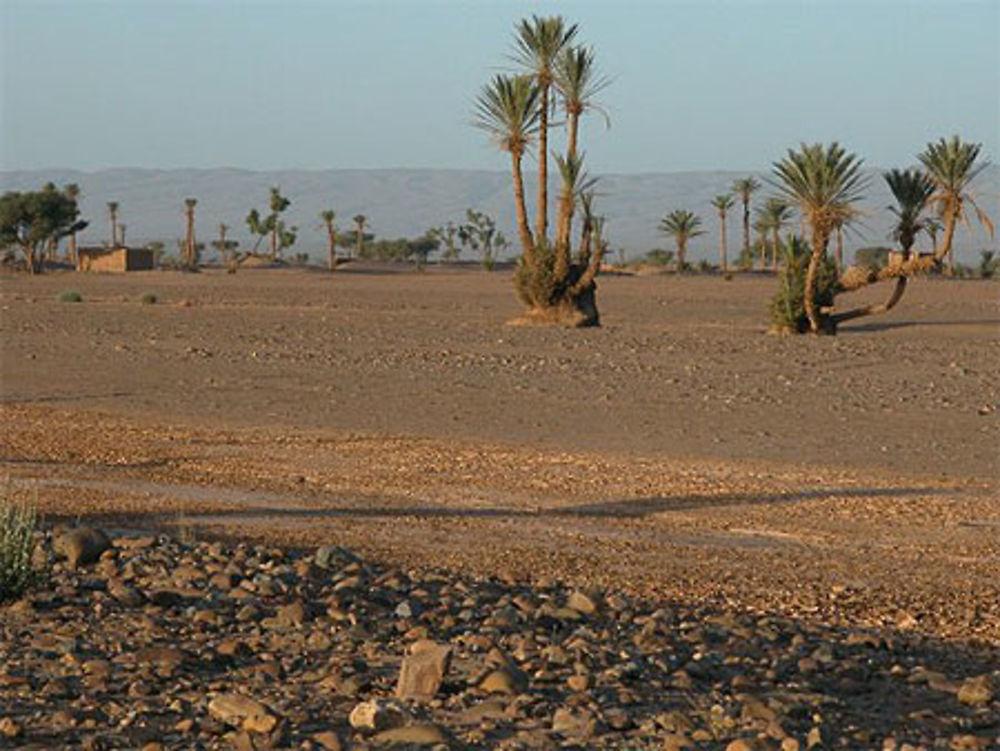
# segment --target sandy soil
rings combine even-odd
[[[307,271],[89,276],[0,277],[3,421],[0,450],[15,495],[33,495],[52,516],[102,515],[108,523],[136,527],[183,524],[201,532],[249,535],[299,545],[340,543],[390,562],[599,583],[689,600],[708,596],[746,607],[853,625],[888,625],[947,637],[1000,642],[1000,417],[1000,285],[918,279],[892,314],[846,326],[836,338],[785,338],[766,335],[766,304],[774,279],[654,276],[600,279],[603,328],[585,331],[512,328],[503,323],[519,313],[506,274],[436,269],[426,273],[356,268],[336,275]],[[60,303],[60,291],[81,291],[84,303]],[[160,298],[153,306],[139,302],[146,291]]]

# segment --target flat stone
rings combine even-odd
[[[988,676],[980,676],[965,680],[958,689],[957,696],[959,702],[972,706],[982,706],[992,701],[994,694],[993,688],[990,680]]]
[[[410,647],[410,654],[403,659],[395,693],[397,697],[422,702],[428,702],[436,695],[442,684],[450,663],[451,648],[428,640],[419,640]]]
[[[252,698],[239,694],[220,694],[211,700],[208,706],[209,712],[216,719],[227,724],[235,726],[243,726],[248,719],[270,717],[271,713],[266,706]],[[273,722],[269,727],[268,732],[275,726]]]
[[[484,677],[479,684],[479,688],[488,693],[512,695],[522,693],[527,688],[527,679],[521,671],[507,668],[501,668],[492,671]]]
[[[353,728],[366,731],[381,731],[400,727],[406,724],[408,717],[405,711],[394,703],[381,699],[374,699],[356,705],[349,715],[348,721]]]

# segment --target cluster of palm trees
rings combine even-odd
[[[521,322],[553,322],[574,326],[598,324],[594,282],[605,248],[602,233],[604,219],[593,214],[594,184],[583,169],[583,153],[578,146],[581,115],[599,109],[593,97],[609,83],[596,70],[593,48],[576,42],[578,27],[559,17],[533,17],[516,24],[512,59],[518,71],[510,74],[497,74],[480,92],[476,103],[474,124],[486,132],[502,151],[509,153],[518,233],[522,254],[515,278],[517,293],[527,309]],[[565,152],[554,157],[563,184],[557,197],[554,231],[550,234],[548,182],[550,128],[565,127]],[[534,230],[529,220],[521,161],[537,142],[538,192]],[[578,210],[582,217],[579,241],[574,254],[572,238],[573,222]],[[560,124],[552,120],[557,111],[564,117]]]
[[[962,141],[958,136],[929,143],[917,157],[923,169],[892,170],[882,175],[896,202],[890,209],[896,219],[893,234],[901,249],[885,269],[866,269],[855,267],[838,269],[832,292],[850,291],[878,281],[896,279],[896,285],[887,302],[839,313],[822,309],[818,302],[822,292],[817,287],[821,266],[826,258],[831,236],[860,214],[856,206],[870,182],[862,169],[863,161],[837,144],[802,144],[798,150],[789,150],[784,158],[773,165],[774,183],[779,198],[797,209],[809,233],[808,264],[804,279],[803,312],[808,332],[834,331],[839,322],[888,310],[899,301],[910,275],[937,267],[952,254],[954,233],[959,221],[967,221],[966,206],[971,206],[981,224],[992,234],[994,230],[992,220],[977,206],[969,187],[988,163],[979,159],[982,145]],[[928,255],[913,254],[912,248],[919,232],[936,233],[935,218],[943,224],[943,238]],[[937,217],[924,214],[931,209]]]

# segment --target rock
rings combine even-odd
[[[582,692],[586,691],[590,688],[591,682],[590,676],[578,674],[574,674],[567,679],[567,685],[570,690],[574,692]]]
[[[366,731],[381,731],[401,727],[406,724],[408,717],[405,711],[396,704],[382,699],[374,699],[356,705],[350,714],[348,719],[351,726],[356,729]]]
[[[435,745],[448,743],[448,737],[437,725],[428,724],[416,724],[390,729],[377,733],[372,739],[373,743],[377,745]]]
[[[664,736],[662,747],[662,751],[685,751],[688,749],[693,749],[694,745],[690,738],[683,734],[672,733]]]
[[[315,551],[314,556],[314,561],[315,565],[322,569],[331,570],[340,569],[354,563],[358,563],[360,559],[354,554],[342,547],[338,546],[322,546]]]
[[[102,554],[111,547],[111,542],[107,535],[101,530],[93,527],[77,527],[58,536],[53,543],[53,548],[56,554],[66,558],[70,567],[72,568],[93,563],[99,560]]]
[[[209,713],[216,719],[226,724],[237,727],[241,727],[249,732],[270,733],[277,724],[278,720],[265,705],[249,697],[239,694],[221,694],[212,699],[208,705]]]
[[[565,736],[581,739],[588,739],[599,733],[604,731],[602,724],[590,711],[582,708],[572,709],[561,707],[554,713],[552,723],[552,730]]]
[[[501,668],[492,671],[484,677],[479,684],[479,688],[488,693],[512,695],[523,692],[527,687],[527,678],[520,670],[509,668]]]
[[[573,591],[569,596],[566,603],[566,607],[573,610],[586,615],[592,615],[596,613],[598,609],[598,601],[590,596],[580,591]]]
[[[972,706],[982,706],[992,701],[994,694],[989,676],[984,675],[978,677],[966,679],[961,685],[957,693],[958,702]]]
[[[427,640],[416,641],[410,648],[409,653],[403,660],[396,688],[396,696],[402,699],[409,699],[421,702],[428,702],[437,694],[449,667],[451,652],[450,647]]]
[[[11,717],[0,718],[0,736],[11,739],[16,738],[21,734],[21,727]]]
[[[322,731],[324,732],[315,733],[312,737],[313,742],[317,744],[325,751],[341,751],[344,747],[339,735],[333,731]]]

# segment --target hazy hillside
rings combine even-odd
[[[265,210],[269,186],[276,185],[293,201],[287,216],[301,231],[294,251],[323,254],[325,238],[317,215],[325,208],[335,208],[340,227],[350,227],[350,217],[361,212],[369,218],[372,231],[383,237],[413,236],[449,220],[460,222],[469,206],[494,215],[511,240],[516,236],[507,172],[411,169],[377,170],[298,170],[259,172],[238,169],[158,170],[129,168],[86,172],[60,169],[0,172],[0,189],[35,189],[50,180],[59,185],[74,181],[82,187],[82,214],[92,222],[83,237],[83,243],[100,243],[108,237],[106,201],[118,201],[129,244],[161,239],[173,250],[175,240],[183,234],[183,199],[197,197],[197,229],[200,239],[211,240],[220,221],[233,227],[232,236],[245,244],[250,240],[243,220],[252,206]],[[701,216],[707,233],[691,242],[690,257],[716,259],[718,222],[709,201],[745,172],[688,172],[684,173],[608,175],[601,179],[599,211],[607,216],[607,234],[613,249],[622,248],[632,258],[654,247],[672,247],[672,241],[656,232],[660,217],[674,208],[688,208]],[[875,179],[865,204],[866,218],[847,242],[848,248],[886,242],[890,217],[885,208],[891,201],[881,179]],[[980,203],[996,220],[1000,181],[1000,168],[992,165],[976,182]],[[983,233],[960,228],[955,242],[961,258],[968,262],[978,257],[978,249],[998,246]],[[741,242],[741,208],[731,211],[728,226],[730,255],[734,258]],[[528,194],[534,195],[535,187],[529,175]]]

